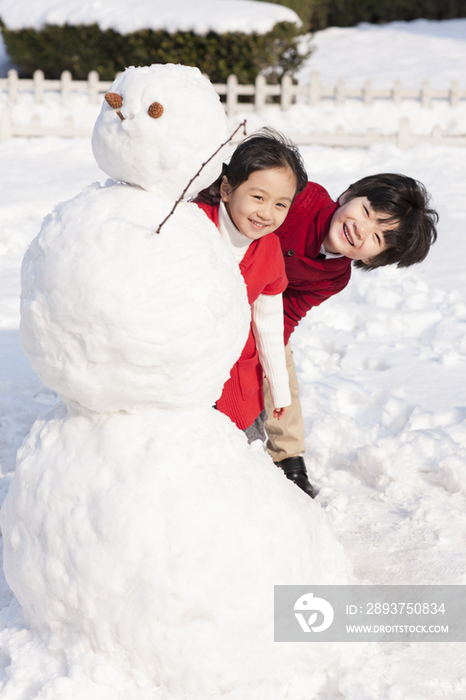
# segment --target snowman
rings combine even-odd
[[[219,176],[224,150],[209,160],[228,135],[225,113],[211,84],[197,69],[170,64],[128,69],[112,84],[94,129],[93,148],[98,165],[113,179],[89,186],[75,198],[54,208],[26,253],[22,270],[21,335],[24,350],[45,385],[55,390],[62,400],[36,421],[18,453],[16,472],[1,514],[5,550],[4,573],[34,631],[70,659],[77,647],[117,665],[129,685],[164,688],[168,697],[209,696],[273,678],[284,683],[296,672],[323,669],[330,659],[328,645],[273,644],[273,584],[347,583],[350,568],[319,504],[306,497],[265,455],[251,450],[243,433],[225,416],[212,408],[246,340],[251,316],[239,267],[208,218],[189,199]]]

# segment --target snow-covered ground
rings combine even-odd
[[[364,274],[356,270],[347,290],[310,313],[292,339],[301,383],[307,435],[307,461],[310,478],[321,489],[317,498],[349,554],[360,582],[379,584],[466,584],[466,280],[462,255],[466,253],[466,165],[463,149],[421,146],[405,152],[384,144],[368,149],[302,148],[310,178],[324,185],[335,198],[350,183],[367,174],[378,172],[403,172],[424,181],[440,214],[439,238],[425,262],[408,270],[384,269]],[[1,198],[0,203],[0,435],[1,489],[2,501],[14,469],[15,453],[35,418],[53,404],[57,397],[40,383],[21,350],[19,338],[19,267],[26,247],[39,230],[42,219],[56,203],[72,197],[90,182],[107,179],[95,165],[88,140],[15,139],[0,145]],[[308,67],[320,71],[324,82],[340,76],[362,80],[369,76],[377,85],[397,77],[414,86],[427,76],[437,86],[448,86],[452,78],[465,85],[459,69],[466,64],[466,19],[440,23],[396,23],[388,26],[325,30],[316,36],[317,49]],[[364,645],[362,656],[355,661],[349,644],[347,664],[333,665],[327,673],[310,676],[306,696],[289,689],[288,700],[460,700],[466,696],[466,662],[462,643],[397,644]],[[70,677],[60,661],[35,642],[3,577],[0,581],[1,632],[0,637],[1,700],[73,698],[115,699],[114,684],[97,668],[78,664]],[[270,109],[257,117],[291,132],[308,117],[298,106],[286,114]],[[278,688],[264,686],[229,695],[231,700],[272,700],[281,696]],[[464,112],[449,110],[448,118],[466,132]],[[314,111],[316,121],[323,127],[329,117],[325,106]],[[136,698],[169,700],[153,688]],[[128,688],[122,688],[117,700],[133,698]],[[347,114],[357,120],[356,108],[346,104]],[[437,58],[428,62],[434,44]]]

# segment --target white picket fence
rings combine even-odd
[[[397,105],[404,99],[410,99],[419,100],[424,108],[430,108],[433,100],[448,100],[452,108],[460,104],[460,100],[466,99],[466,90],[460,90],[458,82],[453,80],[450,89],[433,89],[428,80],[424,80],[420,89],[403,88],[400,80],[396,80],[392,88],[383,89],[374,88],[370,79],[366,80],[362,88],[348,88],[342,79],[338,80],[334,87],[323,87],[318,72],[312,72],[308,85],[294,85],[291,76],[285,73],[280,85],[268,85],[265,76],[259,74],[254,85],[240,85],[235,75],[230,75],[225,85],[217,84],[213,85],[219,95],[226,95],[226,108],[229,115],[233,114],[237,111],[252,110],[258,111],[265,106],[269,97],[279,98],[279,102],[282,110],[288,110],[298,96],[303,96],[306,104],[314,106],[323,99],[334,99],[339,106],[344,103],[346,99],[358,99],[368,106],[378,99],[391,100]],[[254,103],[247,105],[239,103],[237,98],[244,95],[254,96]]]
[[[35,71],[32,79],[20,79],[16,70],[11,69],[8,73],[7,78],[0,79],[0,91],[6,93],[7,100],[10,105],[15,104],[20,98],[20,93],[27,92],[32,92],[34,96],[34,102],[38,104],[43,102],[44,92],[59,92],[63,99],[67,99],[73,92],[87,92],[90,104],[100,104],[102,96],[109,88],[112,82],[108,81],[100,81],[97,71],[90,71],[87,81],[73,80],[71,73],[65,70],[61,75],[60,80],[45,80],[43,71],[39,70]]]
[[[434,100],[447,101],[452,108],[458,106],[462,100],[466,100],[466,90],[461,90],[457,81],[452,82],[450,89],[433,89],[428,80],[424,80],[420,89],[404,88],[398,79],[391,89],[375,88],[369,79],[361,88],[348,88],[342,80],[338,80],[334,87],[326,87],[321,84],[318,72],[312,72],[308,85],[295,85],[289,75],[285,75],[279,85],[268,85],[265,76],[259,75],[253,85],[240,85],[235,75],[230,75],[225,84],[214,84],[215,91],[223,97],[227,116],[234,116],[237,112],[260,111],[273,101],[283,110],[288,110],[298,100],[313,107],[323,100],[334,100],[339,106],[347,100],[358,100],[368,107],[376,100],[389,100],[397,104],[406,99],[419,101],[424,109],[430,109]],[[111,85],[111,81],[100,81],[97,71],[90,72],[87,81],[74,80],[68,71],[63,72],[60,80],[46,80],[42,71],[37,70],[32,79],[20,79],[15,70],[10,70],[7,78],[0,79],[0,142],[15,136],[37,136],[52,135],[70,137],[79,136],[88,137],[91,129],[76,125],[71,113],[60,127],[44,124],[38,114],[32,114],[29,124],[16,124],[12,117],[12,107],[21,100],[21,94],[28,93],[33,95],[34,104],[42,104],[46,92],[59,93],[65,104],[73,92],[85,93],[90,104],[99,105],[105,93]],[[330,134],[288,135],[299,145],[320,145],[348,147],[352,146],[365,147],[381,141],[395,143],[401,148],[405,149],[420,143],[427,143],[466,146],[466,135],[444,135],[439,127],[435,127],[430,135],[420,136],[411,133],[408,119],[401,119],[397,133],[390,135],[383,135],[370,128],[365,134],[349,134],[340,130]],[[242,103],[239,98],[248,96],[252,101]]]

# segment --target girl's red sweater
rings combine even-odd
[[[264,408],[263,391],[263,373],[251,327],[248,338],[240,357],[230,372],[230,377],[224,385],[222,394],[216,403],[218,409],[229,417],[239,428],[243,430],[251,425]],[[239,266],[245,281],[249,303],[252,304],[260,294],[274,295],[283,292],[287,285],[284,262],[277,237],[272,233],[252,242]],[[218,205],[214,206],[198,201],[198,205],[218,227]]]

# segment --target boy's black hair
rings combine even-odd
[[[434,209],[429,208],[430,196],[421,182],[407,176],[399,174],[384,173],[365,177],[350,186],[345,193],[345,203],[357,197],[367,197],[375,212],[380,215],[378,222],[388,228],[384,233],[385,249],[366,263],[360,260],[354,262],[354,266],[367,271],[382,266],[397,263],[397,267],[406,267],[424,260],[437,237],[436,224],[438,220],[438,214]]]
[[[297,183],[296,194],[304,189],[308,180],[304,163],[298,148],[282,134],[272,129],[265,127],[243,140],[234,151],[228,163],[223,165],[223,171],[219,178],[208,188],[199,193],[195,200],[214,205],[221,200],[220,189],[224,175],[228,178],[228,183],[233,191],[249,178],[251,174],[257,171],[275,168],[289,168],[295,175]]]

